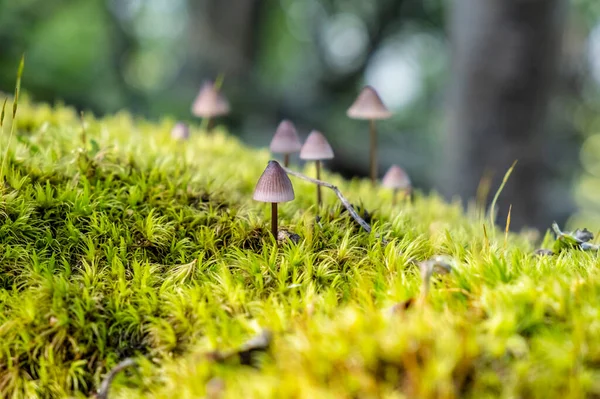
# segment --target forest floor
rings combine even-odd
[[[473,205],[465,211],[459,203],[448,204],[439,197],[416,192],[411,200],[392,206],[390,192],[359,179],[348,181],[326,171],[322,179],[336,185],[352,203],[368,210],[373,231],[367,234],[344,210],[333,192],[324,188],[325,205],[319,210],[315,205],[315,185],[291,176],[297,199],[280,206],[280,227],[298,235],[300,241],[285,240],[278,245],[269,232],[269,206],[252,200],[253,188],[271,156],[266,149],[250,149],[219,127],[210,134],[193,127],[189,141],[174,141],[169,133],[174,121],[152,123],[121,113],[102,119],[82,118],[71,108],[31,104],[25,100],[20,105],[9,149],[10,115],[5,120],[1,138],[4,184],[0,191],[0,397],[88,397],[94,395],[108,372],[120,362],[131,357],[135,364],[117,375],[110,388],[110,398],[393,398],[518,397],[541,398],[600,397],[600,275],[596,252],[580,250],[578,245],[557,246],[557,255],[537,256],[534,249],[556,245],[553,234],[507,233],[490,225],[489,216]],[[427,260],[440,254],[450,273],[442,274]],[[312,176],[312,167],[290,167]],[[421,281],[431,273],[430,285]]]

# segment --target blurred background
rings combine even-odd
[[[35,101],[62,102],[99,116],[122,109],[153,120],[166,116],[196,124],[189,107],[203,81],[224,73],[223,91],[232,104],[232,114],[218,121],[251,145],[265,147],[282,117],[293,120],[304,138],[312,128],[320,129],[329,138],[337,155],[328,167],[348,177],[368,175],[368,123],[347,118],[345,112],[365,83],[374,86],[395,117],[379,124],[380,174],[396,162],[411,175],[415,186],[426,192],[437,191],[451,198],[475,199],[484,204],[486,187],[491,186],[490,200],[513,161],[519,160],[499,202],[498,222],[503,225],[508,208],[512,203],[512,227],[549,228],[551,221],[600,230],[600,0],[179,0],[0,0],[0,90],[12,93],[20,54],[27,54],[22,86]]]

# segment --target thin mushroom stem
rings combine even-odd
[[[326,187],[334,191],[337,197],[339,198],[343,205],[354,220],[368,233],[372,231],[371,227],[365,220],[361,218],[350,203],[336,186],[330,183],[316,179],[311,178],[303,174],[291,170],[286,168],[283,168],[286,173],[312,183],[320,187],[321,186]],[[378,234],[376,234],[375,237],[380,238],[383,244],[387,244],[387,241]]]
[[[374,187],[376,183],[378,171],[377,170],[377,134],[375,124],[375,120],[371,118],[370,122],[370,172],[371,182]]]
[[[395,206],[397,204],[398,190],[396,187],[393,191],[392,201],[392,205]]]
[[[214,118],[210,117],[208,117],[207,120],[207,126],[206,128],[207,132],[213,131],[212,130],[214,126]]]
[[[430,285],[430,276],[425,280],[423,280],[421,287],[421,292],[418,299],[417,303],[421,306],[424,306],[426,302],[429,293]]]
[[[278,220],[277,203],[272,203],[271,206],[271,231],[275,239],[277,240],[278,230]]]
[[[428,296],[430,288],[430,283],[433,272],[433,265],[428,261],[427,261],[420,264],[422,281],[421,290],[419,297],[418,303],[422,306],[425,304],[427,296]]]
[[[208,133],[212,128],[212,119],[210,116],[207,116],[203,117],[200,127],[200,129]]]
[[[290,154],[286,153],[285,155],[284,153],[284,166],[287,167],[289,166],[289,162]]]
[[[317,203],[319,208],[320,208],[322,203],[322,199],[321,186],[319,185],[317,185]],[[316,179],[319,180],[320,180],[320,160],[316,160]]]

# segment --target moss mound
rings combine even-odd
[[[139,365],[119,375],[112,385],[111,397],[136,398],[258,397],[336,398],[467,397],[576,397],[600,395],[600,277],[595,253],[566,250],[557,256],[533,257],[533,245],[527,235],[505,235],[487,226],[476,211],[465,215],[458,204],[447,204],[435,196],[416,195],[413,202],[391,207],[391,193],[360,180],[347,181],[328,173],[324,179],[339,186],[347,197],[371,213],[372,234],[366,233],[343,211],[333,193],[325,189],[325,207],[320,211],[314,206],[315,186],[292,177],[297,200],[280,205],[281,227],[300,236],[300,241],[277,245],[268,232],[268,207],[251,200],[252,189],[270,157],[267,151],[248,148],[221,129],[209,134],[193,128],[191,140],[177,143],[168,135],[173,121],[150,124],[123,113],[104,119],[80,118],[70,108],[23,103],[20,108],[4,171],[5,183],[0,194],[0,392],[2,397],[85,397],[93,395],[106,373],[124,358],[133,357]],[[456,261],[450,275],[435,275],[426,301],[406,305],[408,299],[419,297],[421,280],[418,262],[442,253]],[[248,350],[248,340],[266,329],[274,338],[268,350]],[[1,140],[3,150],[9,141],[6,125]],[[389,240],[384,246],[376,233]]]

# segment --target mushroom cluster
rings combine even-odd
[[[282,156],[284,168],[275,160],[270,161],[258,181],[253,196],[253,200],[271,203],[271,231],[276,239],[278,229],[277,204],[294,200],[294,190],[286,171],[290,164],[290,156],[299,152],[299,159],[306,161],[315,161],[316,179],[321,180],[322,162],[334,158],[334,152],[325,135],[317,130],[312,130],[303,145],[296,128],[290,120],[284,119],[278,125],[269,147],[271,152]],[[377,138],[376,121],[390,118],[392,114],[386,107],[375,89],[370,86],[365,86],[347,111],[347,116],[353,119],[369,121],[370,142],[369,173],[371,182],[374,186],[378,179]],[[228,114],[230,110],[230,104],[213,82],[207,81],[202,86],[192,106],[192,113],[204,119],[209,131],[213,118]],[[393,190],[392,204],[396,205],[399,191],[410,195],[412,188],[411,181],[407,173],[397,165],[392,165],[383,177],[381,183],[382,187]],[[171,134],[174,139],[183,140],[189,138],[189,128],[179,121],[173,128]],[[320,208],[323,202],[321,185],[316,184],[317,206]]]

